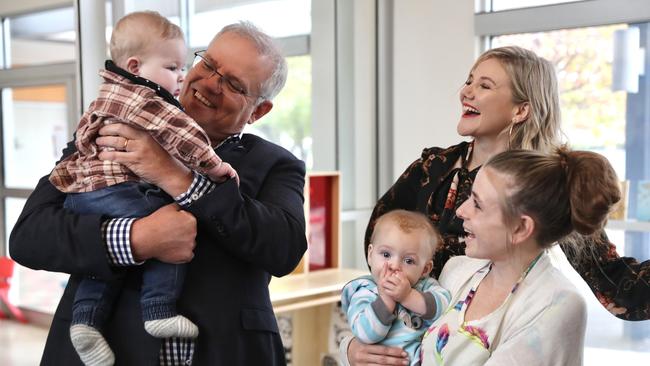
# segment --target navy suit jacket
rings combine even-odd
[[[238,172],[241,182],[239,188],[233,179],[221,184],[186,209],[196,217],[198,224],[197,244],[194,259],[190,262],[182,293],[178,303],[178,310],[198,325],[200,333],[194,354],[194,365],[285,365],[284,353],[269,295],[268,286],[271,276],[282,276],[292,272],[306,249],[303,197],[305,170],[304,163],[282,148],[253,135],[244,134],[239,142],[221,146],[217,152],[223,160],[230,163]],[[29,198],[12,232],[10,239],[10,254],[17,262],[30,268],[69,273],[71,277],[55,314],[41,364],[46,365],[82,365],[70,342],[69,332],[72,299],[80,278],[90,275],[109,279],[115,270],[107,261],[107,252],[101,237],[101,223],[107,218],[95,215],[77,215],[63,209],[64,194],[60,192],[44,176]],[[139,302],[140,272],[137,267],[132,267],[106,327],[103,331],[116,356],[116,365],[157,365],[161,341],[150,336],[144,331]],[[75,150],[72,142],[64,152],[64,156]]]

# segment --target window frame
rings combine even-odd
[[[67,118],[68,138],[71,138],[73,130],[75,130],[78,118],[76,117],[77,105],[77,90],[76,86],[75,63],[64,63],[45,65],[29,66],[13,69],[6,69],[0,70],[0,90],[5,88],[26,87],[59,84],[65,85],[66,91],[66,105],[68,113]],[[3,244],[0,248],[0,256],[5,256],[9,254],[6,245],[9,234],[8,229],[5,225],[6,212],[5,201],[6,198],[28,198],[33,189],[21,188],[8,188],[5,183],[5,174],[4,169],[0,169],[0,238],[3,240]],[[2,124],[0,127],[0,161],[4,162],[4,121],[0,120]]]
[[[631,23],[646,22],[650,20],[650,7],[647,0],[590,0],[578,2],[565,3],[492,12],[481,12],[474,15],[475,33],[477,37],[485,38],[507,34],[540,32],[561,29],[597,26],[621,23]]]

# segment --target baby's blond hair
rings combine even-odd
[[[421,231],[425,233],[426,237],[426,243],[429,250],[430,258],[432,258],[437,246],[442,242],[442,238],[437,229],[435,229],[431,221],[423,214],[419,212],[397,209],[386,213],[377,219],[370,242],[373,243],[376,235],[380,231],[381,227],[387,223],[393,223],[397,225],[403,233],[408,233],[415,231]]]
[[[183,33],[181,29],[157,12],[153,11],[140,11],[128,14],[121,18],[116,24],[113,30],[110,42],[110,52],[112,60],[120,67],[125,68],[127,59],[131,57],[145,54],[150,49],[155,46],[155,41],[175,39],[183,39]]]

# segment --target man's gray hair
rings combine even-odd
[[[273,69],[269,78],[263,82],[260,88],[260,94],[267,100],[272,100],[281,91],[285,84],[287,78],[288,68],[286,61],[279,47],[273,38],[263,32],[252,23],[247,21],[242,21],[225,26],[213,39],[211,43],[226,33],[233,33],[244,37],[253,42],[260,54],[268,58],[273,65]]]

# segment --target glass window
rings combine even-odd
[[[272,111],[261,119],[258,123],[251,125],[246,132],[257,134],[284,147],[300,159],[306,162],[308,170],[313,166],[311,123],[311,55],[287,57],[289,72],[287,83],[281,92],[273,101],[274,105]]]
[[[292,47],[282,43],[282,38],[299,35],[308,36],[311,31],[311,0],[268,0],[254,1],[228,0],[217,3],[203,0],[194,0],[194,12],[189,19],[190,46],[195,49],[206,47],[218,31],[225,26],[243,20],[250,21],[272,37],[278,38],[282,47]],[[246,132],[257,134],[284,147],[306,162],[308,170],[313,166],[311,127],[311,56],[307,54],[309,50],[284,49],[286,53],[297,56],[287,57],[289,73],[286,85],[273,102],[273,110],[254,125],[247,126]],[[292,21],[286,22],[289,17]]]
[[[625,177],[625,147],[626,93],[622,91],[613,91],[612,84],[614,49],[614,33],[618,30],[627,28],[626,24],[608,26],[500,36],[492,38],[492,48],[514,44],[531,50],[552,62],[555,66],[558,78],[562,116],[562,128],[573,148],[592,150],[605,155],[616,169],[619,177]]]
[[[522,46],[549,60],[554,64],[558,77],[562,115],[562,127],[572,148],[591,150],[606,156],[614,167],[621,180],[648,180],[646,165],[650,164],[645,157],[649,152],[645,142],[639,140],[637,135],[650,129],[647,112],[650,108],[650,89],[638,82],[640,66],[648,69],[648,64],[640,65],[637,56],[641,38],[633,37],[627,51],[621,42],[641,27],[647,33],[648,24],[630,26],[626,24],[498,36],[491,38],[491,47],[510,45]],[[581,278],[566,264],[565,271],[583,293],[588,305],[588,319],[585,346],[585,365],[631,364],[647,363],[650,356],[650,327],[644,322],[626,322],[613,317],[599,302]],[[616,244],[619,255],[634,257],[641,262],[650,258],[649,234],[624,230],[606,230],[611,241]],[[636,217],[635,208],[637,198],[629,200],[628,218]],[[628,83],[621,83],[621,72],[627,74]],[[634,197],[631,183],[630,196]]]
[[[207,46],[215,34],[226,25],[243,20],[250,21],[268,34],[276,38],[307,34],[311,33],[311,1],[305,0],[243,1],[229,1],[215,2],[203,0],[195,0],[195,13],[190,16],[190,45],[193,49]]]
[[[68,139],[67,120],[66,85],[47,85],[43,86],[7,88],[1,90],[2,102],[2,123],[3,133],[5,188],[22,188],[33,189],[41,177],[51,171]]]
[[[21,307],[30,309],[50,314],[53,314],[67,282],[68,274],[46,272],[48,271],[35,271],[17,264],[16,263],[12,280],[12,284],[9,295],[11,302]],[[27,199],[17,198],[5,198],[5,223],[8,232],[11,231]]]
[[[124,0],[124,15],[134,12],[148,10],[158,12],[176,25],[181,26],[180,23],[179,0],[162,0],[158,1],[154,0]],[[110,58],[110,41],[113,29],[113,5],[111,0],[106,0],[106,24],[105,33],[107,49],[106,50],[107,58]]]
[[[11,231],[17,220],[19,216],[26,201],[26,199],[20,198],[10,198],[5,198],[5,220],[4,224],[7,232],[11,232]],[[6,247],[8,248],[9,238],[7,234],[5,242]]]
[[[173,23],[180,26],[180,21],[179,0],[124,0],[125,14],[137,11],[151,10],[156,11],[167,18]]]
[[[22,66],[73,61],[75,57],[75,43],[76,37],[73,8],[68,7],[4,19],[8,24],[9,34],[8,61],[7,68],[14,68]]]
[[[547,5],[580,1],[581,0],[491,0],[491,11],[497,11],[513,9],[530,7]]]

